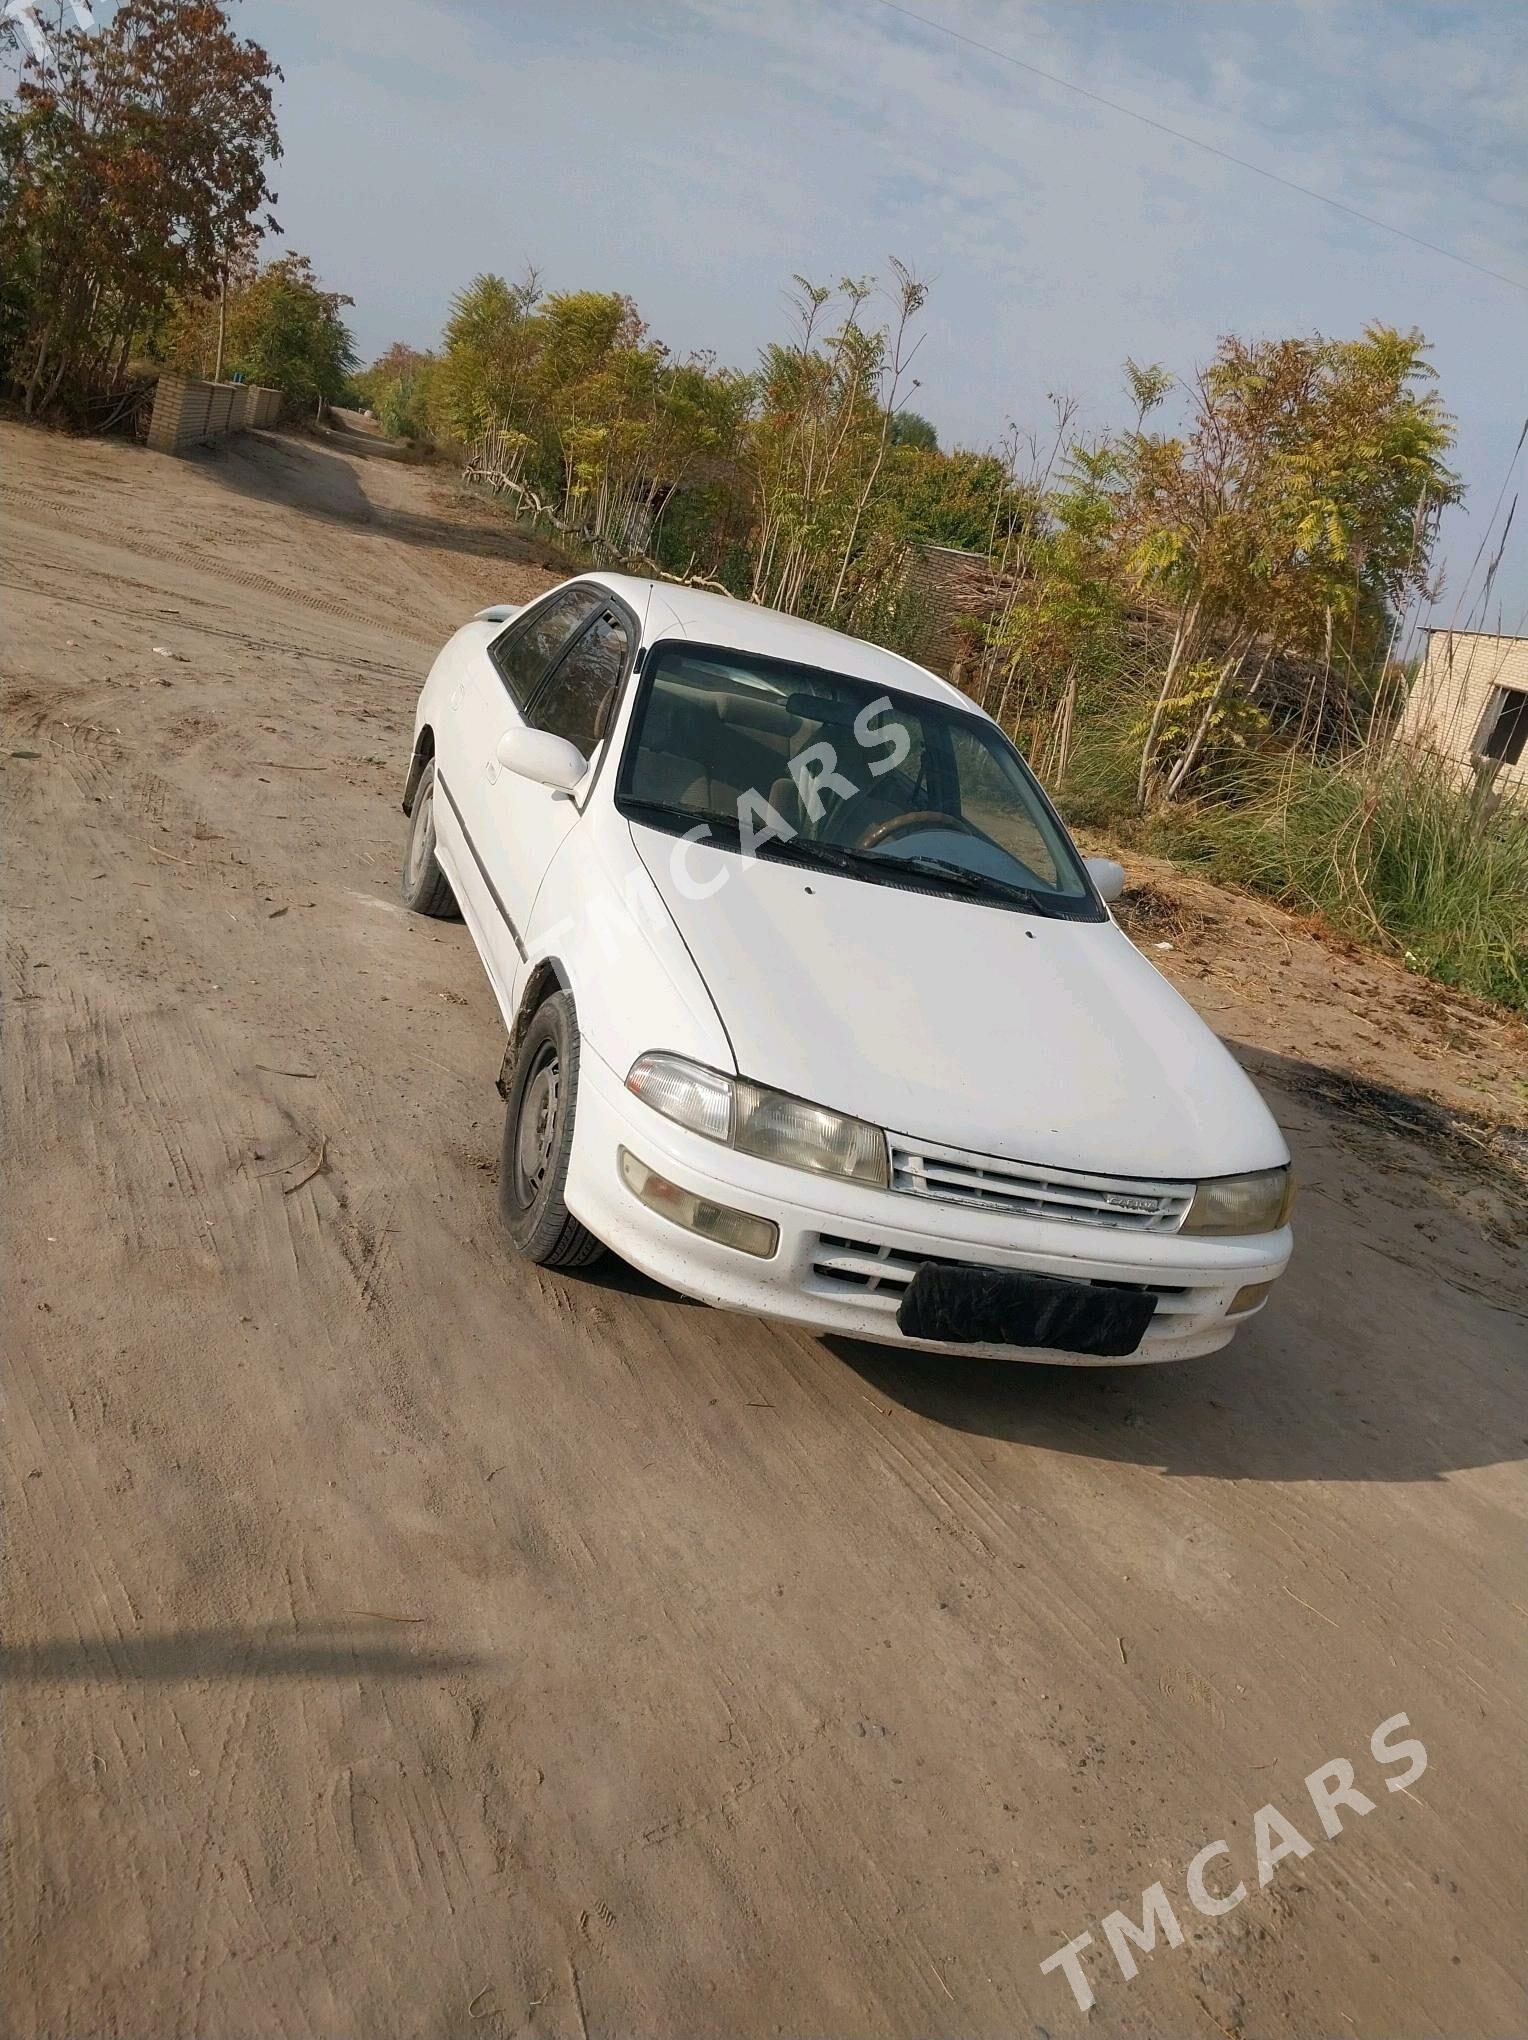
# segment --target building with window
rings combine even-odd
[[[1426,651],[1397,730],[1398,740],[1433,750],[1459,769],[1461,777],[1488,782],[1495,794],[1528,797],[1528,637],[1435,628],[1427,633]]]

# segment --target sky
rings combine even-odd
[[[356,300],[351,322],[366,360],[396,339],[433,345],[456,292],[483,269],[514,275],[534,263],[548,289],[621,289],[674,351],[706,350],[742,368],[787,327],[791,277],[886,276],[894,254],[932,284],[912,401],[949,444],[993,445],[1011,422],[1044,438],[1053,395],[1074,399],[1089,430],[1127,422],[1123,357],[1190,374],[1223,335],[1356,334],[1372,319],[1428,334],[1470,495],[1444,531],[1449,586],[1433,617],[1528,631],[1528,501],[1483,615],[1469,570],[1498,500],[1528,481],[1528,454],[1512,455],[1528,411],[1528,7],[1520,0],[1385,0],[908,0],[921,21],[880,0],[242,0],[236,19],[283,67],[278,215],[286,240]],[[1475,269],[1272,181],[1303,184],[1479,266]],[[998,50],[1143,116],[1137,120],[989,54]],[[1273,174],[1262,176],[1144,123],[1156,122]]]

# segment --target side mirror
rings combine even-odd
[[[1086,858],[1086,867],[1102,900],[1106,903],[1112,903],[1119,899],[1124,889],[1126,876],[1123,866],[1111,858]]]
[[[574,745],[550,732],[517,727],[506,732],[497,743],[496,755],[499,765],[507,771],[560,792],[571,792],[583,778],[587,769],[587,761]]]

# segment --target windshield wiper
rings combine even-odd
[[[789,862],[812,868],[858,873],[868,865],[884,872],[888,861],[798,835],[787,838],[766,836],[756,844],[744,845],[737,817],[712,811],[695,809],[684,804],[627,797],[620,805],[629,820],[651,825],[682,824],[688,829],[706,824],[716,831],[716,847],[742,851],[744,857]]]
[[[1042,917],[1055,917],[1055,908],[1050,904],[1049,896],[1039,889],[978,872],[944,859],[923,855],[904,858],[877,858],[871,853],[868,860],[879,864],[882,869],[909,869],[940,879],[974,895],[1012,900],[1025,906]]]
[[[888,884],[909,873],[929,878],[974,897],[1011,901],[1043,917],[1057,918],[1057,910],[1043,891],[976,872],[947,860],[931,856],[893,857],[796,835],[786,839],[769,835],[745,853],[762,859],[868,877]],[[686,830],[706,824],[716,831],[715,847],[741,850],[741,831],[735,817],[678,803],[628,798],[621,803],[628,819],[653,825],[682,824]]]
[[[865,861],[852,850],[796,835],[790,838],[768,837],[758,843],[753,854],[762,858],[799,864],[813,868],[825,868],[841,872],[858,871]]]
[[[625,797],[620,802],[620,807],[627,819],[655,826],[670,822],[680,824],[687,830],[703,825],[719,832],[721,847],[737,848],[739,830],[736,816],[713,811],[696,809],[681,803]]]
[[[909,872],[937,880],[972,896],[1014,901],[1043,917],[1057,917],[1045,892],[971,870],[946,860],[931,856],[893,857],[840,845],[822,843],[798,836],[789,840],[771,839],[759,845],[757,855],[869,876],[890,884]]]

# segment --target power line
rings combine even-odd
[[[892,0],[877,0],[877,4],[900,16],[1024,72],[1291,191],[1318,202],[1512,288],[1528,293],[1528,283],[1493,269],[1318,190],[1291,179],[1151,117],[1065,77],[1049,71]]]

